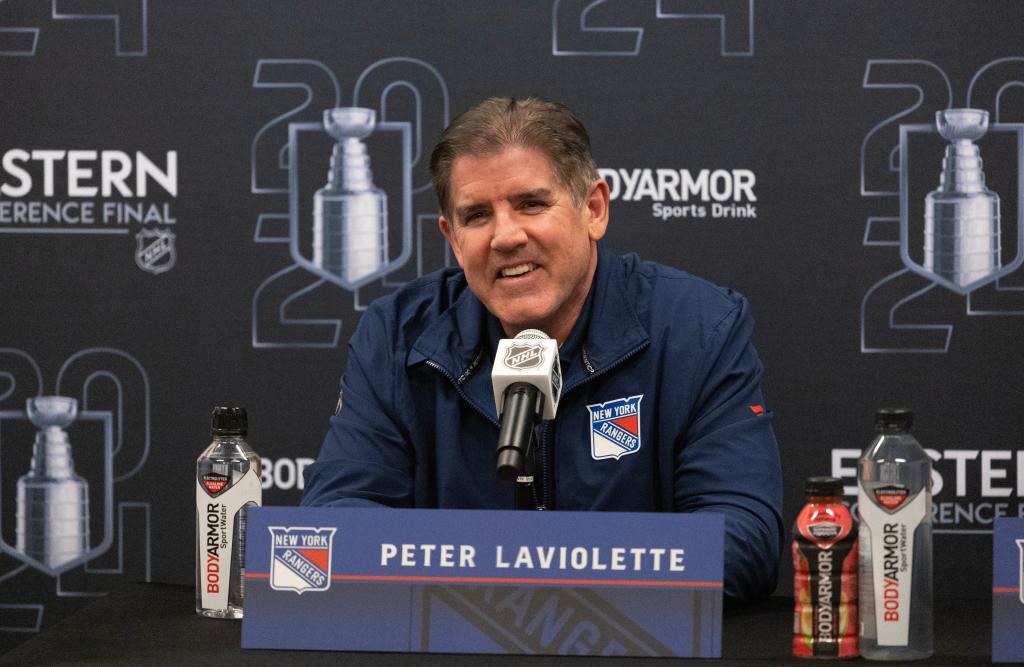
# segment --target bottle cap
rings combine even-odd
[[[877,411],[875,417],[875,431],[880,432],[893,433],[909,431],[913,423],[913,412],[905,408],[885,408]]]
[[[211,424],[211,430],[214,435],[247,435],[247,415],[245,407],[229,406],[218,406],[213,409]]]
[[[805,492],[806,496],[841,496],[843,492],[843,484],[840,479],[832,477],[811,477],[807,479],[805,486]]]

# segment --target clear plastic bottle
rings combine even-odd
[[[244,407],[217,407],[213,409],[212,424],[213,440],[197,460],[196,497],[196,610],[199,615],[216,618],[241,618],[243,614],[246,513],[249,507],[261,505],[260,458],[245,440],[247,433],[247,416]]]
[[[931,460],[910,432],[914,413],[905,409],[885,409],[877,412],[875,421],[876,435],[860,459],[858,469],[858,513],[860,517],[859,595],[861,624],[859,642],[861,655],[867,659],[904,661],[929,657],[933,651],[932,535]]]

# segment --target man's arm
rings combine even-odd
[[[746,300],[736,295],[737,304],[709,334],[704,352],[707,360],[704,371],[694,379],[699,382],[697,409],[688,431],[677,447],[675,458],[675,509],[679,511],[714,511],[725,515],[725,595],[744,602],[768,596],[775,588],[783,535],[781,512],[782,481],[777,443],[771,425],[772,415],[765,407],[760,384],[763,368],[751,341],[753,323]]]
[[[377,506],[408,507],[414,504],[414,483],[415,457],[411,444],[398,419],[399,407],[395,405],[396,385],[404,376],[404,359],[396,359],[394,332],[386,325],[380,309],[371,307],[364,315],[349,344],[347,368],[341,380],[341,409],[330,419],[330,427],[317,460],[305,469],[305,491],[300,504],[322,506]]]

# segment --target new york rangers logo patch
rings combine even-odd
[[[270,573],[270,587],[275,590],[292,590],[299,594],[308,591],[324,591],[329,588],[331,579],[331,558],[333,539],[336,528],[284,527],[268,526],[271,536],[272,551]]]
[[[636,453],[641,448],[640,417],[640,405],[643,395],[634,396],[612,400],[604,403],[587,405],[590,415],[591,453],[595,460],[611,458],[618,459],[628,454]]]

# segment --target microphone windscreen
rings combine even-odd
[[[540,330],[534,329],[526,329],[516,334],[515,339],[550,339],[550,337]]]

